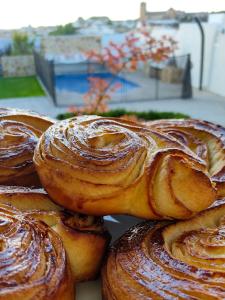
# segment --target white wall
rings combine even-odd
[[[178,32],[177,39],[180,47],[179,52],[181,54],[190,53],[193,66],[192,69],[192,83],[194,87],[198,87],[199,85],[200,70],[201,56],[201,38],[200,31],[196,23],[184,23],[183,25],[182,23]],[[213,53],[213,46],[217,30],[217,25],[207,24],[209,23],[204,23],[203,26],[205,34],[205,50],[204,65],[204,69],[203,86],[206,88],[208,85],[208,79],[211,68],[211,65]]]
[[[212,64],[212,68],[210,73],[209,75],[209,79],[208,86],[209,90],[220,95],[225,96],[225,34],[218,34],[218,35],[213,48]]]
[[[204,65],[203,86],[205,89],[222,96],[225,96],[225,33],[223,33],[221,25],[214,23],[204,23],[203,26],[205,34],[205,52]],[[178,41],[179,48],[176,55],[182,55],[190,53],[193,66],[192,69],[192,84],[195,88],[199,86],[200,66],[201,37],[199,28],[196,23],[184,23],[180,25],[179,30],[174,31],[172,35],[174,39]],[[154,29],[154,36],[158,35],[158,37],[163,34],[162,29]]]

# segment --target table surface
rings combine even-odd
[[[110,232],[112,236],[112,242],[122,235],[127,229],[143,220],[137,218],[126,216],[114,216],[112,217],[108,216],[103,219],[105,219],[105,223]],[[100,279],[97,280],[83,283],[77,284],[76,289],[76,300],[100,300],[102,299],[101,294],[101,284]]]

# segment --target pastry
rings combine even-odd
[[[53,121],[47,118],[34,113],[20,110],[0,108],[0,185],[5,185],[40,186],[40,182],[36,172],[32,161],[34,149],[40,136],[49,126],[53,124]]]
[[[110,235],[104,226],[102,218],[82,215],[66,211],[61,207],[53,203],[49,198],[44,190],[40,189],[33,189],[17,187],[8,187],[0,186],[0,205],[10,205],[22,211],[26,215],[42,221],[49,225],[52,229],[60,235],[69,258],[72,271],[73,279],[77,282],[95,279],[99,272],[103,257],[110,240]]]
[[[211,177],[212,181],[216,183],[218,197],[225,197],[225,128],[219,125],[214,124],[206,121],[197,120],[193,119],[189,119],[185,120],[164,120],[149,122],[146,124],[152,129],[156,129],[168,134],[175,138],[190,149],[197,154],[200,159],[205,163],[207,169]]]
[[[42,136],[35,150],[34,162],[43,186],[55,202],[71,210],[91,215],[127,214],[150,219],[187,218],[209,206],[215,199],[215,189],[205,169],[204,163],[195,154],[182,144],[162,133],[148,129],[140,124],[118,119],[93,116],[82,116],[59,122],[50,127]]]
[[[25,215],[21,212],[11,207],[1,204],[0,207],[0,300],[31,300],[35,299],[44,300],[74,300],[74,290],[72,277],[64,248],[60,237],[48,226],[44,223]]]
[[[41,131],[45,131],[49,126],[55,122],[55,120],[46,116],[37,113],[32,111],[19,109],[9,108],[4,108],[0,107],[0,119],[3,120],[9,120],[21,122],[29,125],[40,130]]]
[[[170,224],[166,222],[157,223],[151,222],[145,222],[137,225],[129,230],[114,244],[110,250],[107,261],[104,266],[102,272],[102,291],[104,300],[112,300],[174,299],[225,299],[225,204],[207,210],[188,220]]]

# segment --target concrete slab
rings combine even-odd
[[[143,111],[149,110],[166,111],[172,111],[185,113],[190,115],[191,117],[196,118],[203,119],[225,125],[225,98],[216,95],[208,92],[201,92],[195,91],[195,95],[193,99],[184,100],[184,99],[156,100],[140,100],[133,102],[129,102],[111,103],[109,107],[113,109],[118,108],[125,108],[130,110]],[[66,107],[55,107],[51,99],[47,97],[33,97],[31,98],[27,98],[5,99],[0,100],[0,106],[5,107],[12,107],[26,109],[30,109],[38,112],[44,114],[54,117],[59,113],[65,112],[68,108]]]

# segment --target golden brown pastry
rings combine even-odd
[[[65,251],[60,237],[48,226],[44,223],[25,215],[21,212],[9,206],[0,204],[0,300],[32,300],[36,299],[43,300],[74,300],[74,293],[73,282]]]
[[[110,240],[110,235],[104,226],[102,218],[82,215],[66,211],[61,207],[53,203],[49,198],[44,190],[40,189],[33,189],[17,187],[8,187],[0,186],[0,205],[4,204],[11,205],[22,211],[27,215],[31,216],[44,222],[60,235],[68,255],[71,266],[73,277],[75,281],[85,281],[91,279],[95,279],[98,274],[104,255]]]
[[[71,210],[92,215],[127,214],[150,219],[173,218],[186,218],[208,207],[215,199],[215,189],[206,172],[204,163],[192,152],[178,142],[164,134],[148,129],[136,123],[123,120],[93,116],[82,116],[59,122],[49,128],[42,136],[35,151],[34,160],[39,176],[44,187],[54,201]]]
[[[38,129],[42,131],[44,131],[51,125],[55,122],[55,120],[44,115],[42,115],[32,111],[19,109],[9,108],[4,108],[0,107],[0,119],[3,120],[9,120],[21,122],[28,124],[33,127]]]
[[[205,164],[213,182],[215,182],[218,190],[218,197],[225,197],[225,128],[219,125],[214,124],[209,122],[192,119],[185,120],[163,120],[146,123],[150,128],[159,130],[170,135],[175,138],[191,150],[197,154],[200,159],[202,159]]]
[[[40,182],[36,172],[32,161],[34,149],[40,136],[49,126],[53,124],[53,121],[47,118],[34,113],[20,110],[0,108],[0,185],[5,185],[40,186]]]
[[[175,224],[146,222],[136,225],[127,232],[112,246],[106,263],[103,268],[102,275],[102,288],[104,300],[135,300],[152,299],[156,300],[163,299],[225,299],[225,205],[221,205],[203,212],[191,219],[186,221],[181,221]]]

